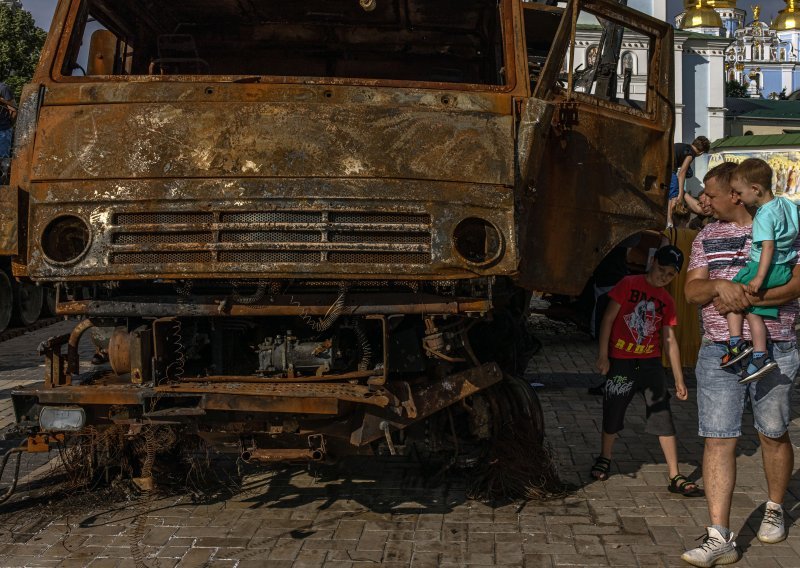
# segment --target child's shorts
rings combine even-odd
[[[761,289],[768,289],[781,286],[789,282],[792,276],[792,270],[787,264],[773,264],[770,267]],[[758,262],[754,261],[749,261],[746,266],[739,271],[733,279],[733,282],[747,284],[757,274],[758,268]],[[749,309],[749,312],[766,318],[775,319],[778,317],[778,307],[758,307],[754,306]]]
[[[660,357],[642,359],[611,359],[609,371],[606,378],[603,406],[603,433],[614,434],[624,429],[624,419],[627,408],[636,393],[642,393],[646,406],[646,432],[659,436],[668,436],[676,434],[672,417],[669,400],[671,396],[666,386],[666,375]]]
[[[668,197],[670,199],[677,198],[679,195],[679,181],[677,175],[677,173],[673,172],[671,178],[671,180]]]

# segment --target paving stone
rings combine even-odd
[[[525,554],[523,560],[523,566],[526,568],[551,568],[554,566],[552,555],[546,554]]]

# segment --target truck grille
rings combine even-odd
[[[110,264],[119,265],[164,264],[233,264],[238,265],[274,263],[302,264],[431,264],[431,218],[429,214],[350,211],[319,211],[273,210],[174,213],[166,212],[116,213],[111,228]]]

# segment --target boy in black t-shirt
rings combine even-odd
[[[670,185],[668,208],[667,223],[668,228],[673,226],[672,213],[676,204],[684,199],[685,185],[685,180],[693,177],[693,172],[691,166],[695,158],[708,152],[710,148],[710,142],[705,136],[698,136],[691,144],[677,143],[674,146],[674,167]]]

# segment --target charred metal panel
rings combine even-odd
[[[401,429],[479,391],[485,389],[503,379],[503,373],[496,363],[488,363],[481,366],[449,376],[435,383],[412,389],[411,394],[413,399],[416,403],[416,415],[413,419],[385,414],[365,413],[361,425],[351,433],[350,441],[353,446],[360,446],[385,436],[380,424],[385,422],[395,429]]]
[[[300,179],[170,180],[35,184],[31,196],[31,249],[28,272],[42,279],[132,279],[144,277],[192,277],[246,274],[274,277],[306,275],[356,278],[398,274],[413,278],[469,277],[478,274],[512,274],[518,265],[512,189],[499,186],[390,180]],[[475,267],[454,252],[452,240],[453,229],[463,219],[476,216],[489,220],[503,235],[503,255],[493,266]],[[69,214],[84,220],[92,231],[88,251],[76,262],[66,266],[51,262],[42,250],[41,236],[52,219]]]
[[[526,285],[532,288],[574,295],[579,294],[593,269],[615,245],[631,234],[643,229],[664,226],[667,196],[657,183],[663,183],[665,172],[660,154],[632,154],[627,148],[661,148],[668,133],[619,121],[610,121],[602,115],[585,113],[580,116],[581,130],[553,131],[552,142],[546,148],[544,160],[549,166],[543,169],[535,186],[546,190],[538,191],[526,238]]]
[[[370,86],[351,85],[349,79],[326,78],[318,82],[310,78],[303,78],[303,84],[292,84],[285,81],[293,78],[263,78],[263,81],[281,79],[277,84],[237,82],[237,77],[221,77],[171,76],[163,78],[156,76],[120,76],[95,79],[90,84],[58,83],[57,88],[48,92],[47,101],[49,106],[91,105],[110,103],[191,103],[197,102],[214,103],[246,102],[251,103],[313,103],[329,105],[371,105],[400,109],[412,107],[434,111],[504,114],[511,115],[511,102],[508,94],[488,92],[468,92],[453,89],[453,85],[444,85],[426,89],[416,88],[404,81],[381,88],[379,81],[369,81]]]
[[[132,104],[46,107],[41,110],[41,129],[35,145],[32,173],[32,180],[65,180],[155,178],[159,179],[251,177],[384,178],[438,180],[513,185],[513,123],[512,116],[349,104],[195,103],[176,102],[169,104]]]
[[[548,131],[553,118],[554,105],[535,98],[528,98],[523,100],[517,135],[517,161],[519,165],[519,186],[532,194],[536,191],[532,184],[536,178],[544,156]]]
[[[652,63],[649,69],[648,102],[646,110],[630,108],[586,94],[568,92],[558,85],[549,66],[544,73],[550,73],[552,84],[536,91],[553,97],[556,107],[543,147],[542,166],[533,181],[535,192],[524,239],[520,241],[522,282],[526,287],[571,295],[579,294],[594,269],[615,245],[628,236],[647,228],[656,229],[664,226],[670,167],[669,160],[673,123],[672,86],[672,30],[669,25],[607,0],[587,0],[579,3],[602,17],[608,17],[652,37]],[[559,38],[564,39],[566,22],[562,21]]]

